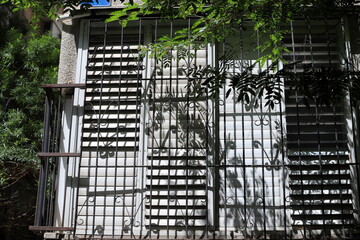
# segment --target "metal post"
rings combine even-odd
[[[46,207],[45,209],[46,201],[46,189],[48,174],[48,157],[41,157],[41,163],[39,180],[38,195],[36,208],[35,219],[35,226],[40,226],[47,220],[45,219],[46,213]],[[52,94],[51,90],[46,90],[45,110],[44,119],[43,144],[42,142],[42,152],[48,152],[50,144],[51,126],[51,110]]]

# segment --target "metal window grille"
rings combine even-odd
[[[253,36],[239,27],[239,31],[226,41],[215,46],[208,45],[196,50],[189,47],[181,49],[169,49],[168,56],[162,59],[140,55],[140,48],[164,35],[172,36],[178,28],[191,28],[192,20],[163,23],[155,19],[147,18],[125,28],[117,25],[91,20],[89,26],[89,39],[84,112],[82,132],[82,147],[76,201],[74,216],[69,217],[76,236],[85,238],[182,239],[303,239],[326,237],[346,238],[354,233],[357,225],[357,160],[350,161],[351,150],[348,146],[348,137],[351,127],[346,119],[345,104],[327,107],[316,106],[312,102],[307,109],[297,92],[289,93],[286,83],[284,87],[285,102],[280,102],[272,109],[265,105],[265,99],[254,100],[247,104],[237,103],[234,96],[226,97],[228,82],[214,98],[207,90],[198,97],[196,91],[202,83],[191,77],[191,68],[210,65],[226,68],[229,76],[242,71],[259,57],[262,53],[249,50],[260,44],[261,38],[255,32]],[[335,40],[336,36],[342,37],[341,21],[310,22],[294,22],[289,27],[291,31],[284,42],[293,52],[283,58],[308,63],[314,68],[339,65],[343,49]],[[265,68],[258,63],[252,71],[261,72]],[[304,70],[295,66],[293,72],[300,72]],[[218,56],[228,55],[226,62]]]

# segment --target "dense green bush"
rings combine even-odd
[[[0,239],[21,239],[34,238],[26,229],[33,223],[37,189],[38,159],[35,153],[40,151],[44,104],[44,93],[40,84],[56,82],[58,65],[59,49],[59,39],[55,39],[48,34],[42,35],[37,34],[37,30],[23,22],[0,5],[0,9],[4,14],[0,16],[0,28],[1,32],[0,43]]]
[[[17,30],[13,29],[9,29],[6,34],[7,36],[7,41],[0,50],[0,161],[6,160],[25,161],[36,161],[35,152],[39,151],[40,144],[43,109],[44,93],[40,86],[45,83],[52,83],[56,81],[59,50],[59,40],[55,39],[48,35],[37,36],[36,34],[32,34],[25,36]]]

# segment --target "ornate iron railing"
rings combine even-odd
[[[172,36],[177,29],[191,26],[192,19],[163,24],[156,19],[147,18],[126,27],[91,20],[88,24],[86,82],[82,123],[78,130],[82,137],[80,161],[75,163],[73,174],[66,171],[64,175],[75,183],[62,185],[64,194],[71,194],[76,201],[61,201],[66,196],[49,194],[51,200],[45,200],[47,176],[41,181],[36,225],[74,228],[74,236],[86,238],[181,239],[305,239],[334,237],[345,239],[356,234],[358,227],[358,164],[356,156],[356,134],[353,108],[344,102],[326,107],[304,102],[299,91],[294,91],[283,81],[276,83],[282,88],[283,101],[276,102],[273,108],[266,104],[267,98],[250,99],[249,103],[237,103],[236,90],[229,94],[230,78],[250,66],[258,73],[267,67],[254,62],[262,53],[250,51],[262,41],[258,35],[245,32],[243,26],[226,42],[199,48],[169,49],[167,60],[140,54],[141,46],[152,42],[164,35]],[[327,20],[326,24],[318,21],[291,23],[290,33],[284,40],[284,45],[294,52],[283,57],[291,62],[309,62],[313,69],[330,66],[340,67],[345,47],[335,40],[343,34],[341,21]],[[207,66],[225,69],[227,78],[215,94],[204,87],[203,80],[210,76],[196,77],[193,70]],[[43,172],[51,172],[48,164],[54,164],[45,156],[56,157],[62,154],[43,154]],[[64,203],[53,216],[51,207],[44,208],[45,202]],[[303,69],[295,64],[290,72],[302,74]],[[72,115],[72,111],[64,111],[64,115]],[[48,146],[46,135],[43,145]],[[41,209],[48,209],[45,215]],[[67,215],[58,211],[73,213]],[[227,56],[226,60],[217,56]]]

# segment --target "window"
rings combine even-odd
[[[169,50],[168,58],[164,61],[140,53],[142,45],[156,41],[162,35],[173,35],[176,29],[191,26],[192,19],[164,23],[152,18],[141,20],[124,28],[114,23],[105,24],[101,21],[91,20],[88,27],[89,33],[84,37],[85,46],[78,51],[83,53],[86,59],[82,73],[86,82],[82,131],[77,132],[81,135],[81,158],[78,166],[79,174],[78,185],[67,190],[74,192],[76,214],[67,222],[75,222],[75,235],[90,237],[97,236],[152,238],[258,238],[266,236],[277,238],[306,236],[310,234],[345,235],[354,224],[353,210],[355,206],[352,195],[358,190],[350,185],[350,152],[347,141],[346,109],[336,106],[325,108],[311,106],[309,112],[302,104],[297,95],[289,92],[285,83],[284,95],[288,95],[272,109],[265,105],[265,98],[245,104],[237,103],[234,95],[226,97],[229,86],[228,81],[215,98],[206,91],[198,96],[197,91],[202,84],[189,74],[194,67],[214,66],[218,64],[226,69],[229,76],[236,74],[252,64],[261,54],[252,50],[262,40],[254,33],[245,32],[242,28],[224,43],[204,46],[195,50],[190,47]],[[284,56],[290,60],[310,61],[316,67],[324,65],[329,55],[332,63],[339,62],[338,48],[332,41],[337,33],[336,26],[322,34],[326,26],[314,23],[310,32],[308,24],[300,23],[284,41],[289,48],[295,47],[294,55]],[[182,51],[191,52],[191,57],[182,58]],[[262,71],[260,64],[255,64],[254,72]],[[225,61],[217,56],[227,56]]]

